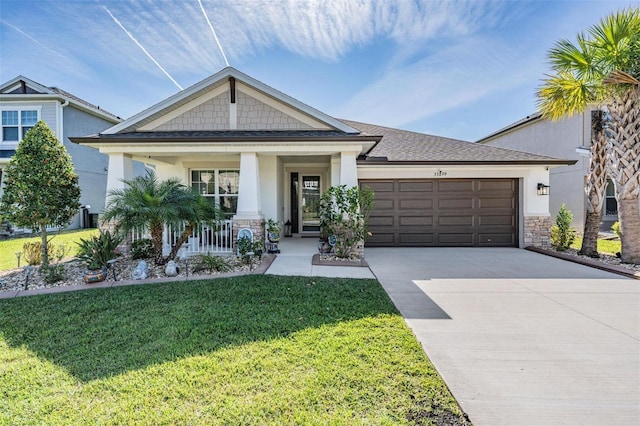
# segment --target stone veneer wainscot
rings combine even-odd
[[[551,226],[551,221],[550,216],[524,216],[524,246],[535,246],[543,248],[550,248]]]

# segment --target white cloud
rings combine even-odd
[[[532,74],[525,72],[514,72],[514,69],[528,68],[528,57],[515,48],[510,47],[504,43],[485,38],[476,37],[464,41],[450,48],[440,50],[436,53],[412,64],[388,70],[382,77],[358,92],[347,102],[337,108],[334,114],[341,117],[347,117],[362,121],[383,124],[389,126],[403,126],[453,108],[468,104],[492,92],[505,90],[531,80]]]

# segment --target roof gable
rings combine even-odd
[[[51,89],[25,77],[20,75],[6,82],[0,86],[0,93],[5,94],[55,94]]]
[[[243,130],[337,130],[347,133],[359,133],[356,129],[254,79],[231,67],[227,67],[219,72],[141,112],[102,133],[107,134],[153,131]]]

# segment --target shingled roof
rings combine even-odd
[[[489,164],[512,163],[545,164],[571,164],[575,162],[556,158],[485,145],[449,138],[408,131],[370,124],[347,120],[340,120],[359,130],[364,134],[382,136],[381,140],[367,155],[362,161],[367,161],[408,163],[459,164]]]

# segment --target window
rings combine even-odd
[[[615,197],[615,187],[612,181],[608,179],[606,188],[605,197],[605,216],[614,216],[618,214],[617,201]]]
[[[17,143],[23,139],[26,134],[38,121],[38,110],[28,110],[8,110],[2,111],[2,142],[12,142]]]
[[[239,170],[219,169],[204,169],[200,170],[191,170],[191,187],[220,208],[227,218],[235,214],[237,210],[237,206],[239,182]]]

